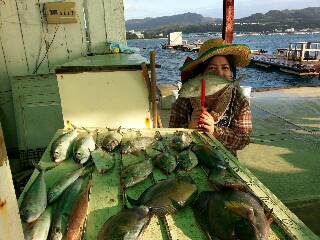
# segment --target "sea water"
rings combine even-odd
[[[140,54],[149,60],[149,51],[154,50],[156,54],[156,63],[161,65],[161,68],[157,68],[157,83],[162,84],[167,83],[172,84],[176,84],[180,82],[180,74],[179,69],[188,55],[194,59],[198,53],[190,52],[185,52],[177,50],[167,49],[162,49],[162,45],[167,43],[167,39],[140,39],[138,40],[128,40],[128,46],[136,47],[140,48]],[[241,85],[250,86],[254,89],[265,88],[285,88],[301,86],[316,86],[320,85],[320,81],[318,77],[308,78],[291,75],[278,71],[265,70],[260,68],[246,67],[238,71],[238,76],[244,76],[244,80],[242,80]],[[233,43],[248,45],[251,49],[262,49],[267,51],[270,55],[278,48],[287,48],[291,42],[309,41],[320,42],[320,34],[305,34],[297,35],[293,34],[289,35],[251,35],[235,37]],[[210,38],[218,38],[208,33],[206,34],[184,34],[182,38],[191,43],[198,40],[204,41]]]

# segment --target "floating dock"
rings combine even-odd
[[[277,69],[284,72],[295,75],[302,76],[310,77],[319,76],[320,72],[320,42],[296,42],[294,43],[290,43],[288,48],[280,48],[276,49],[276,53],[273,55],[268,54],[264,51],[251,51],[252,55],[251,61],[252,65],[262,67],[268,69]]]
[[[272,55],[264,54],[260,54],[258,55],[254,55],[251,59],[251,63],[255,66],[262,67],[266,69],[276,69],[287,73],[296,75],[310,77],[319,76],[320,65],[319,63],[299,62],[282,58],[278,58]]]

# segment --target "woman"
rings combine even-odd
[[[239,88],[231,84],[218,91],[206,97],[206,104],[205,109],[201,108],[199,97],[191,98],[183,98],[179,97],[172,109],[169,123],[169,127],[177,128],[181,127],[188,128],[200,129],[214,135],[222,144],[234,154],[239,150],[244,148],[249,142],[252,129],[252,116],[248,100],[244,97]],[[227,44],[221,39],[212,39],[205,42],[201,47],[199,51],[199,56],[197,59],[188,61],[180,68],[181,72],[182,83],[184,83],[189,79],[201,74],[205,77],[207,73],[212,73],[224,79],[232,81],[236,79],[236,67],[243,67],[249,64],[250,60],[249,58],[250,50],[246,45]]]

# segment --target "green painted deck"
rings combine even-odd
[[[245,181],[247,185],[262,201],[266,210],[273,208],[273,218],[272,231],[269,239],[319,239],[266,188],[263,184],[215,139],[209,136],[197,133],[192,133],[194,141],[207,143],[213,146],[223,153],[228,164],[233,173]],[[89,240],[95,239],[103,223],[111,216],[120,211],[124,204],[122,188],[120,186],[119,175],[121,167],[142,159],[129,155],[118,159],[115,168],[111,171],[104,174],[100,174],[95,171],[93,175],[93,186],[91,191],[85,239]],[[207,239],[196,223],[191,209],[187,207],[163,219],[152,218],[151,222],[144,233],[141,239]],[[72,159],[68,159],[55,168],[47,172],[45,176],[47,187],[52,186],[57,180],[75,169],[76,165]],[[148,187],[155,182],[159,181],[168,177],[156,169],[151,176],[147,180],[133,187],[128,189],[127,194],[134,198],[138,196]],[[188,174],[194,179],[200,191],[209,189],[205,173],[199,166],[188,173],[180,172],[175,174],[181,175]],[[52,164],[49,155],[50,144],[41,160],[41,164]],[[154,136],[155,129],[140,129],[144,136]],[[159,129],[162,135],[172,135],[176,129]],[[38,173],[36,170],[28,183],[24,191],[28,189],[31,183]],[[132,136],[136,132],[131,130],[123,130],[125,133],[125,137]],[[61,133],[60,129],[55,136],[56,137]],[[23,193],[19,199],[21,203]],[[184,129],[184,131],[192,131]]]

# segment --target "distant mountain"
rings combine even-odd
[[[318,24],[319,26],[320,20],[320,7],[308,7],[310,8],[306,8],[297,10],[288,10],[288,9],[280,11],[281,10],[272,10],[264,14],[260,13],[257,13],[250,16],[239,19],[238,18],[238,22],[247,22],[272,23],[277,23],[275,22],[282,23],[303,23],[307,24],[309,23]]]
[[[219,19],[217,19],[206,17],[201,16],[203,15],[188,12],[188,13],[170,16],[166,16],[154,18],[135,19],[127,20],[126,23],[126,27],[127,31],[132,30],[149,30],[162,28],[167,27],[180,25],[179,26],[197,25],[208,24],[212,24],[215,22],[220,22],[223,20]]]
[[[235,19],[235,23],[260,23],[257,25],[235,25],[235,31],[271,31],[275,29],[284,29],[292,27],[297,29],[310,28],[320,28],[320,7],[311,7],[297,10],[272,10],[264,14],[260,13],[253,14],[247,17]],[[203,17],[201,14],[187,12],[183,14],[153,18],[136,19],[128,20],[126,22],[126,27],[127,31],[132,30],[142,30],[148,32],[154,32],[152,33],[161,32],[166,33],[174,31],[182,31],[186,33],[191,32],[221,31],[221,26],[213,26],[213,23],[218,24],[222,24],[222,19],[216,18]]]

